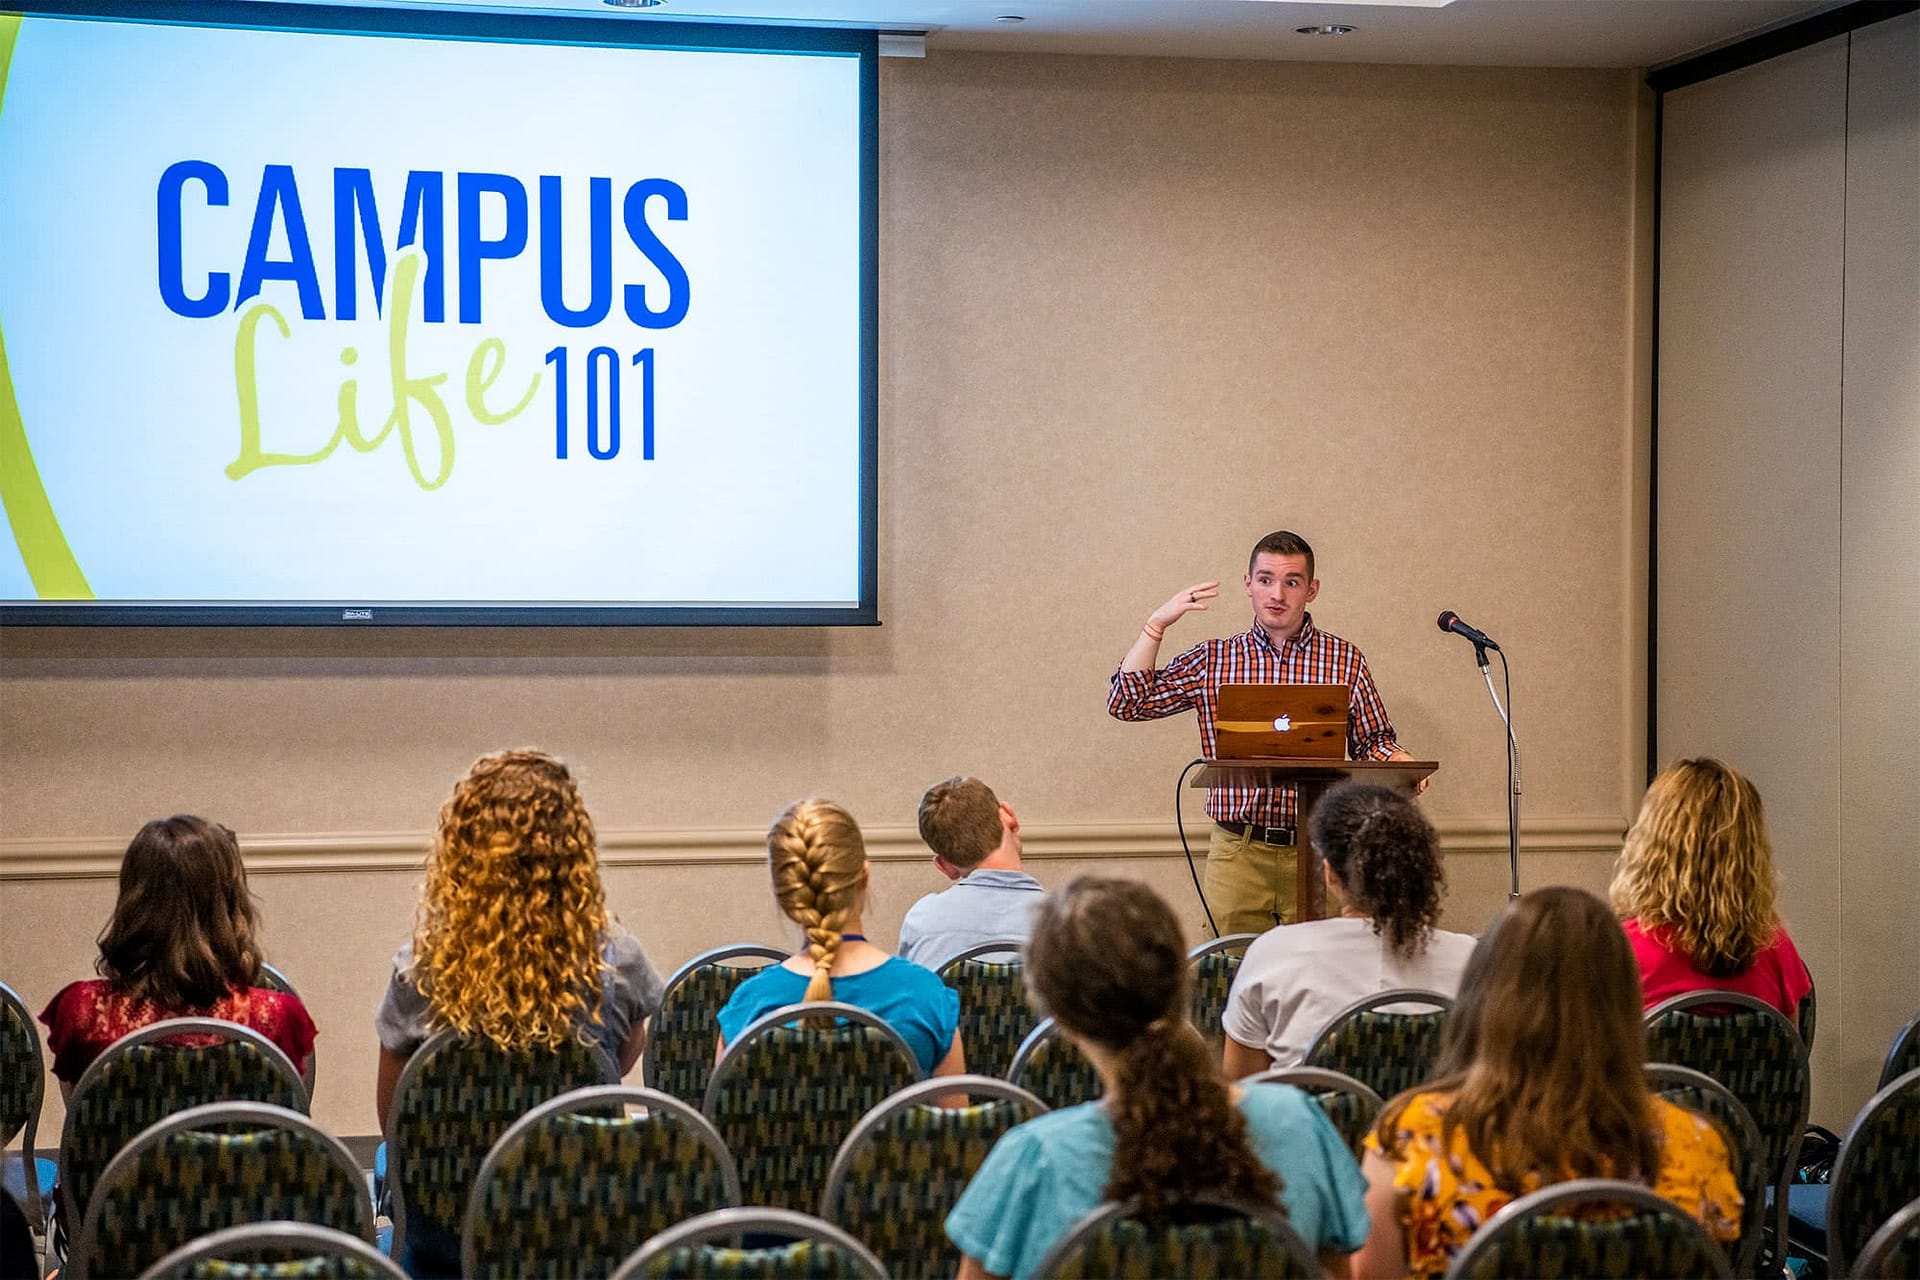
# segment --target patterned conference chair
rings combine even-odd
[[[239,1024],[210,1019],[186,1018],[159,1021],[116,1041],[82,1072],[68,1102],[60,1146],[60,1195],[69,1232],[83,1224],[94,1184],[112,1159],[136,1136],[174,1113],[216,1102],[260,1102],[306,1114],[309,1098],[295,1065],[267,1037]]]
[[[1896,1035],[1882,1068],[1877,1088],[1884,1088],[1898,1078],[1913,1070],[1920,1069],[1920,1015],[1916,1015]]]
[[[1722,1084],[1698,1071],[1665,1063],[1650,1063],[1643,1069],[1648,1087],[1656,1096],[1706,1117],[1717,1126],[1728,1149],[1731,1167],[1743,1199],[1740,1237],[1731,1250],[1730,1264],[1738,1275],[1754,1274],[1765,1233],[1767,1174],[1762,1140],[1749,1111]]]
[[[1338,1071],[1362,1082],[1382,1098],[1392,1098],[1430,1078],[1446,1015],[1453,1001],[1438,992],[1398,988],[1366,997],[1341,1010],[1312,1040],[1305,1055],[1304,1065]],[[1393,1006],[1425,1006],[1423,1011],[1389,1011]]]
[[[648,1043],[642,1063],[642,1080],[646,1087],[663,1091],[697,1108],[703,1103],[720,1035],[716,1017],[738,986],[767,963],[783,962],[790,954],[773,947],[749,943],[716,947],[693,958],[677,969],[667,982],[660,1007],[649,1021]]]
[[[1058,1109],[1097,1099],[1103,1094],[1103,1084],[1093,1064],[1075,1044],[1058,1030],[1055,1020],[1049,1017],[1040,1022],[1021,1045],[1008,1071],[1007,1081],[1038,1096],[1051,1109]]]
[[[270,964],[262,962],[256,980],[256,985],[261,988],[283,993],[299,999],[299,994],[284,972]],[[309,1098],[313,1096],[317,1074],[318,1048],[309,1054],[308,1062],[302,1072]]]
[[[145,1130],[112,1159],[95,1185],[69,1266],[74,1279],[136,1276],[187,1241],[238,1224],[288,1220],[330,1227],[373,1242],[373,1211],[364,1176],[344,1147],[299,1112],[261,1103],[217,1103],[181,1111]]]
[[[1365,1138],[1372,1129],[1383,1107],[1383,1099],[1364,1083],[1339,1072],[1313,1067],[1272,1068],[1241,1080],[1242,1085],[1269,1084],[1288,1084],[1307,1092],[1322,1109],[1357,1160],[1361,1159]]]
[[[1222,936],[1197,945],[1188,954],[1193,970],[1193,985],[1189,1015],[1193,1024],[1203,1036],[1214,1059],[1218,1060],[1222,1055],[1224,1036],[1222,1021],[1231,987],[1246,949],[1259,935],[1254,932]]]
[[[355,1236],[329,1228],[288,1221],[273,1221],[226,1228],[176,1249],[141,1275],[138,1280],[407,1280],[406,1274],[393,1260]]]
[[[472,1280],[488,1277],[602,1280],[641,1243],[669,1227],[703,1213],[740,1204],[740,1183],[733,1159],[710,1122],[690,1105],[657,1090],[604,1086],[574,1090],[541,1105],[516,1121],[487,1155],[468,1199],[462,1234],[462,1275]]]
[[[1590,1280],[1623,1280],[1630,1277],[1714,1277],[1729,1280],[1733,1274],[1725,1255],[1701,1224],[1673,1203],[1636,1183],[1604,1179],[1580,1179],[1557,1184],[1511,1201],[1470,1238],[1447,1272],[1447,1280],[1531,1280],[1538,1277],[1584,1277]],[[1582,1208],[1600,1211],[1594,1217],[1569,1212]]]
[[[897,1092],[863,1117],[840,1148],[827,1176],[819,1214],[871,1247],[895,1279],[953,1276],[960,1258],[944,1234],[945,1219],[997,1140],[1015,1125],[1047,1112],[1045,1104],[1028,1092],[982,1074],[928,1079]],[[971,1106],[949,1110],[935,1105],[940,1095],[966,1092]]]
[[[1857,1116],[1841,1146],[1833,1168],[1827,1223],[1827,1241],[1831,1275],[1848,1275],[1848,1262],[1860,1256],[1872,1235],[1905,1205],[1920,1199],[1920,1072],[1917,1068],[1878,1091]]]
[[[657,1277],[679,1280],[887,1280],[887,1271],[864,1245],[830,1223],[796,1211],[762,1208],[743,1208],[715,1211],[670,1229],[642,1246],[613,1274],[613,1280],[650,1280]],[[793,1243],[752,1249],[738,1247],[743,1237],[788,1237]]]
[[[960,1001],[960,1030],[970,1068],[975,1072],[1004,1078],[1019,1047],[1039,1020],[1027,998],[1021,940],[1003,939],[968,948],[943,962],[937,971],[943,982],[958,993]]]
[[[450,1028],[431,1036],[409,1059],[396,1085],[388,1126],[388,1186],[393,1198],[393,1255],[413,1274],[456,1275],[460,1260],[459,1230],[476,1175],[488,1152],[514,1122],[540,1104],[576,1088],[618,1083],[617,1066],[600,1047],[570,1038],[557,1048],[509,1051],[482,1039],[466,1039]]]
[[[1292,1228],[1283,1209],[1247,1204],[1221,1198],[1199,1198],[1152,1219],[1142,1215],[1137,1202],[1102,1204],[1076,1223],[1035,1266],[1033,1280],[1096,1280],[1111,1277],[1318,1277],[1323,1274],[1315,1255]]]
[[[0,982],[0,1153],[10,1146],[16,1135],[22,1135],[21,1163],[26,1213],[36,1232],[43,1229],[46,1221],[34,1142],[43,1099],[45,1069],[37,1026],[23,1001],[12,988]]]
[[[1852,1275],[1863,1280],[1909,1280],[1920,1275],[1920,1200],[1907,1205],[1884,1224],[1867,1243],[1853,1267]]]
[[[1746,1107],[1759,1131],[1774,1209],[1769,1229],[1775,1242],[1787,1240],[1788,1185],[1792,1174],[1809,1106],[1809,1075],[1806,1049],[1795,1024],[1766,1002],[1735,992],[1701,991],[1665,1000],[1646,1012],[1647,1061],[1690,1067],[1720,1082]]]
[[[857,1121],[891,1094],[923,1077],[910,1047],[894,1028],[869,1011],[839,1002],[812,1002],[777,1009],[750,1023],[728,1047],[710,1080],[703,1108],[737,1161],[746,1203],[807,1212],[818,1204],[834,1156]]]

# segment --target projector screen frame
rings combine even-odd
[[[685,21],[652,14],[609,16],[533,15],[212,0],[0,0],[0,13],[37,17],[320,34],[730,53],[801,53],[858,59],[859,268],[858,601],[852,605],[701,604],[359,600],[264,601],[0,600],[0,626],[193,627],[829,627],[881,625],[878,613],[878,31],[869,28],[788,26]]]

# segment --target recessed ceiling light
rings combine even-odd
[[[1352,26],[1343,24],[1321,24],[1304,26],[1295,28],[1296,34],[1309,35],[1338,36],[1355,33],[1356,28]],[[616,0],[608,0],[609,4]]]
[[[1026,19],[1022,15],[1006,14],[997,16],[994,20],[999,23],[1014,24],[1022,22]]]
[[[663,4],[666,0],[603,0],[603,3],[613,7],[639,9],[657,7]]]

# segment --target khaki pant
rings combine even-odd
[[[1294,923],[1298,918],[1296,898],[1296,848],[1263,843],[1230,833],[1216,824],[1211,827],[1203,889],[1212,918],[1221,934],[1261,933],[1279,923]]]

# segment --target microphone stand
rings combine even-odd
[[[1510,901],[1520,897],[1518,869],[1519,835],[1519,819],[1521,786],[1520,751],[1507,706],[1503,706],[1492,680],[1486,646],[1475,642],[1475,656],[1492,701],[1505,729],[1509,785],[1507,799],[1509,834],[1510,882]],[[1506,675],[1510,694],[1510,671],[1502,650],[1503,671]]]

